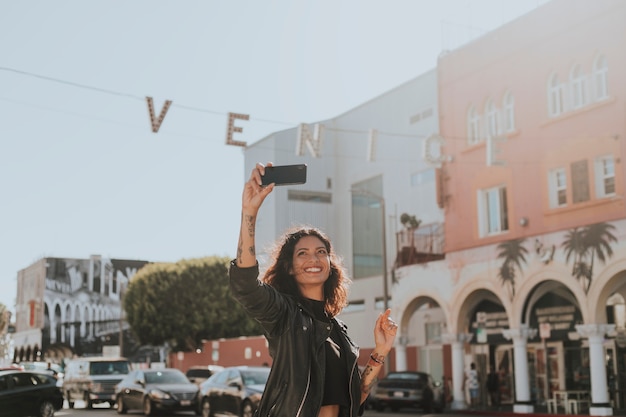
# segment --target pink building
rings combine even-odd
[[[555,0],[457,50],[441,56],[438,65],[440,134],[444,141],[440,196],[445,212],[446,262],[453,278],[445,309],[452,342],[452,370],[457,399],[464,395],[460,388],[469,351],[483,376],[491,365],[500,372],[501,396],[514,404],[514,411],[532,412],[534,405],[577,407],[594,415],[611,415],[614,407],[624,407],[623,391],[626,387],[626,330],[624,326],[624,301],[626,297],[626,169],[626,2],[619,0]],[[563,392],[584,391],[583,396],[565,401]]]

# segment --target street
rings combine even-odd
[[[118,415],[114,407],[110,408],[108,404],[96,405],[90,410],[84,408],[84,404],[80,401],[75,404],[75,409],[69,409],[66,402],[63,409],[58,411],[55,416],[59,417],[63,416],[84,417],[107,417],[118,416]],[[397,417],[423,415],[418,410],[404,409],[396,413],[391,412],[391,411],[379,412],[372,410],[366,410],[363,416],[366,417]],[[182,416],[193,416],[196,414],[189,412],[182,412],[175,414],[159,414],[157,415],[165,417]],[[130,410],[127,415],[130,416],[139,416],[144,414],[139,410]],[[436,417],[458,417],[458,414],[435,414]]]

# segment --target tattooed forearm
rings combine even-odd
[[[369,365],[367,365],[364,370],[361,377],[361,390],[363,394],[368,394],[375,383],[377,379],[376,377],[371,375],[373,372],[373,368]]]
[[[255,216],[249,215],[245,215],[245,223],[248,230],[248,235],[252,238],[255,234]]]

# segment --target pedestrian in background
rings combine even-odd
[[[466,373],[465,384],[465,388],[467,388],[469,392],[470,400],[470,407],[474,409],[477,405],[480,386],[477,372],[475,363],[471,363],[470,368]]]
[[[258,212],[264,200],[274,189],[274,183],[263,188],[261,179],[265,172],[264,164],[257,164],[245,185],[242,196],[242,219],[236,259],[232,261],[229,270],[231,291],[250,316],[254,318],[263,326],[273,364],[258,410],[258,416],[355,417],[363,412],[362,407],[393,344],[397,331],[397,325],[390,317],[390,309],[379,315],[374,326],[375,347],[361,374],[357,365],[359,350],[348,336],[346,326],[336,317],[347,304],[347,292],[350,281],[325,234],[316,228],[301,227],[288,232],[278,242],[270,264],[260,281],[255,245],[255,227]]]
[[[487,377],[486,386],[489,395],[491,406],[495,406],[495,407],[499,406],[500,402],[500,397],[499,392],[500,388],[499,383],[499,377],[498,373],[493,365],[490,366],[490,371]]]

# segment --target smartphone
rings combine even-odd
[[[307,164],[300,164],[296,165],[271,166],[265,168],[265,175],[262,176],[262,185],[266,186],[273,183],[276,185],[285,185],[302,184],[306,183],[307,168]]]

